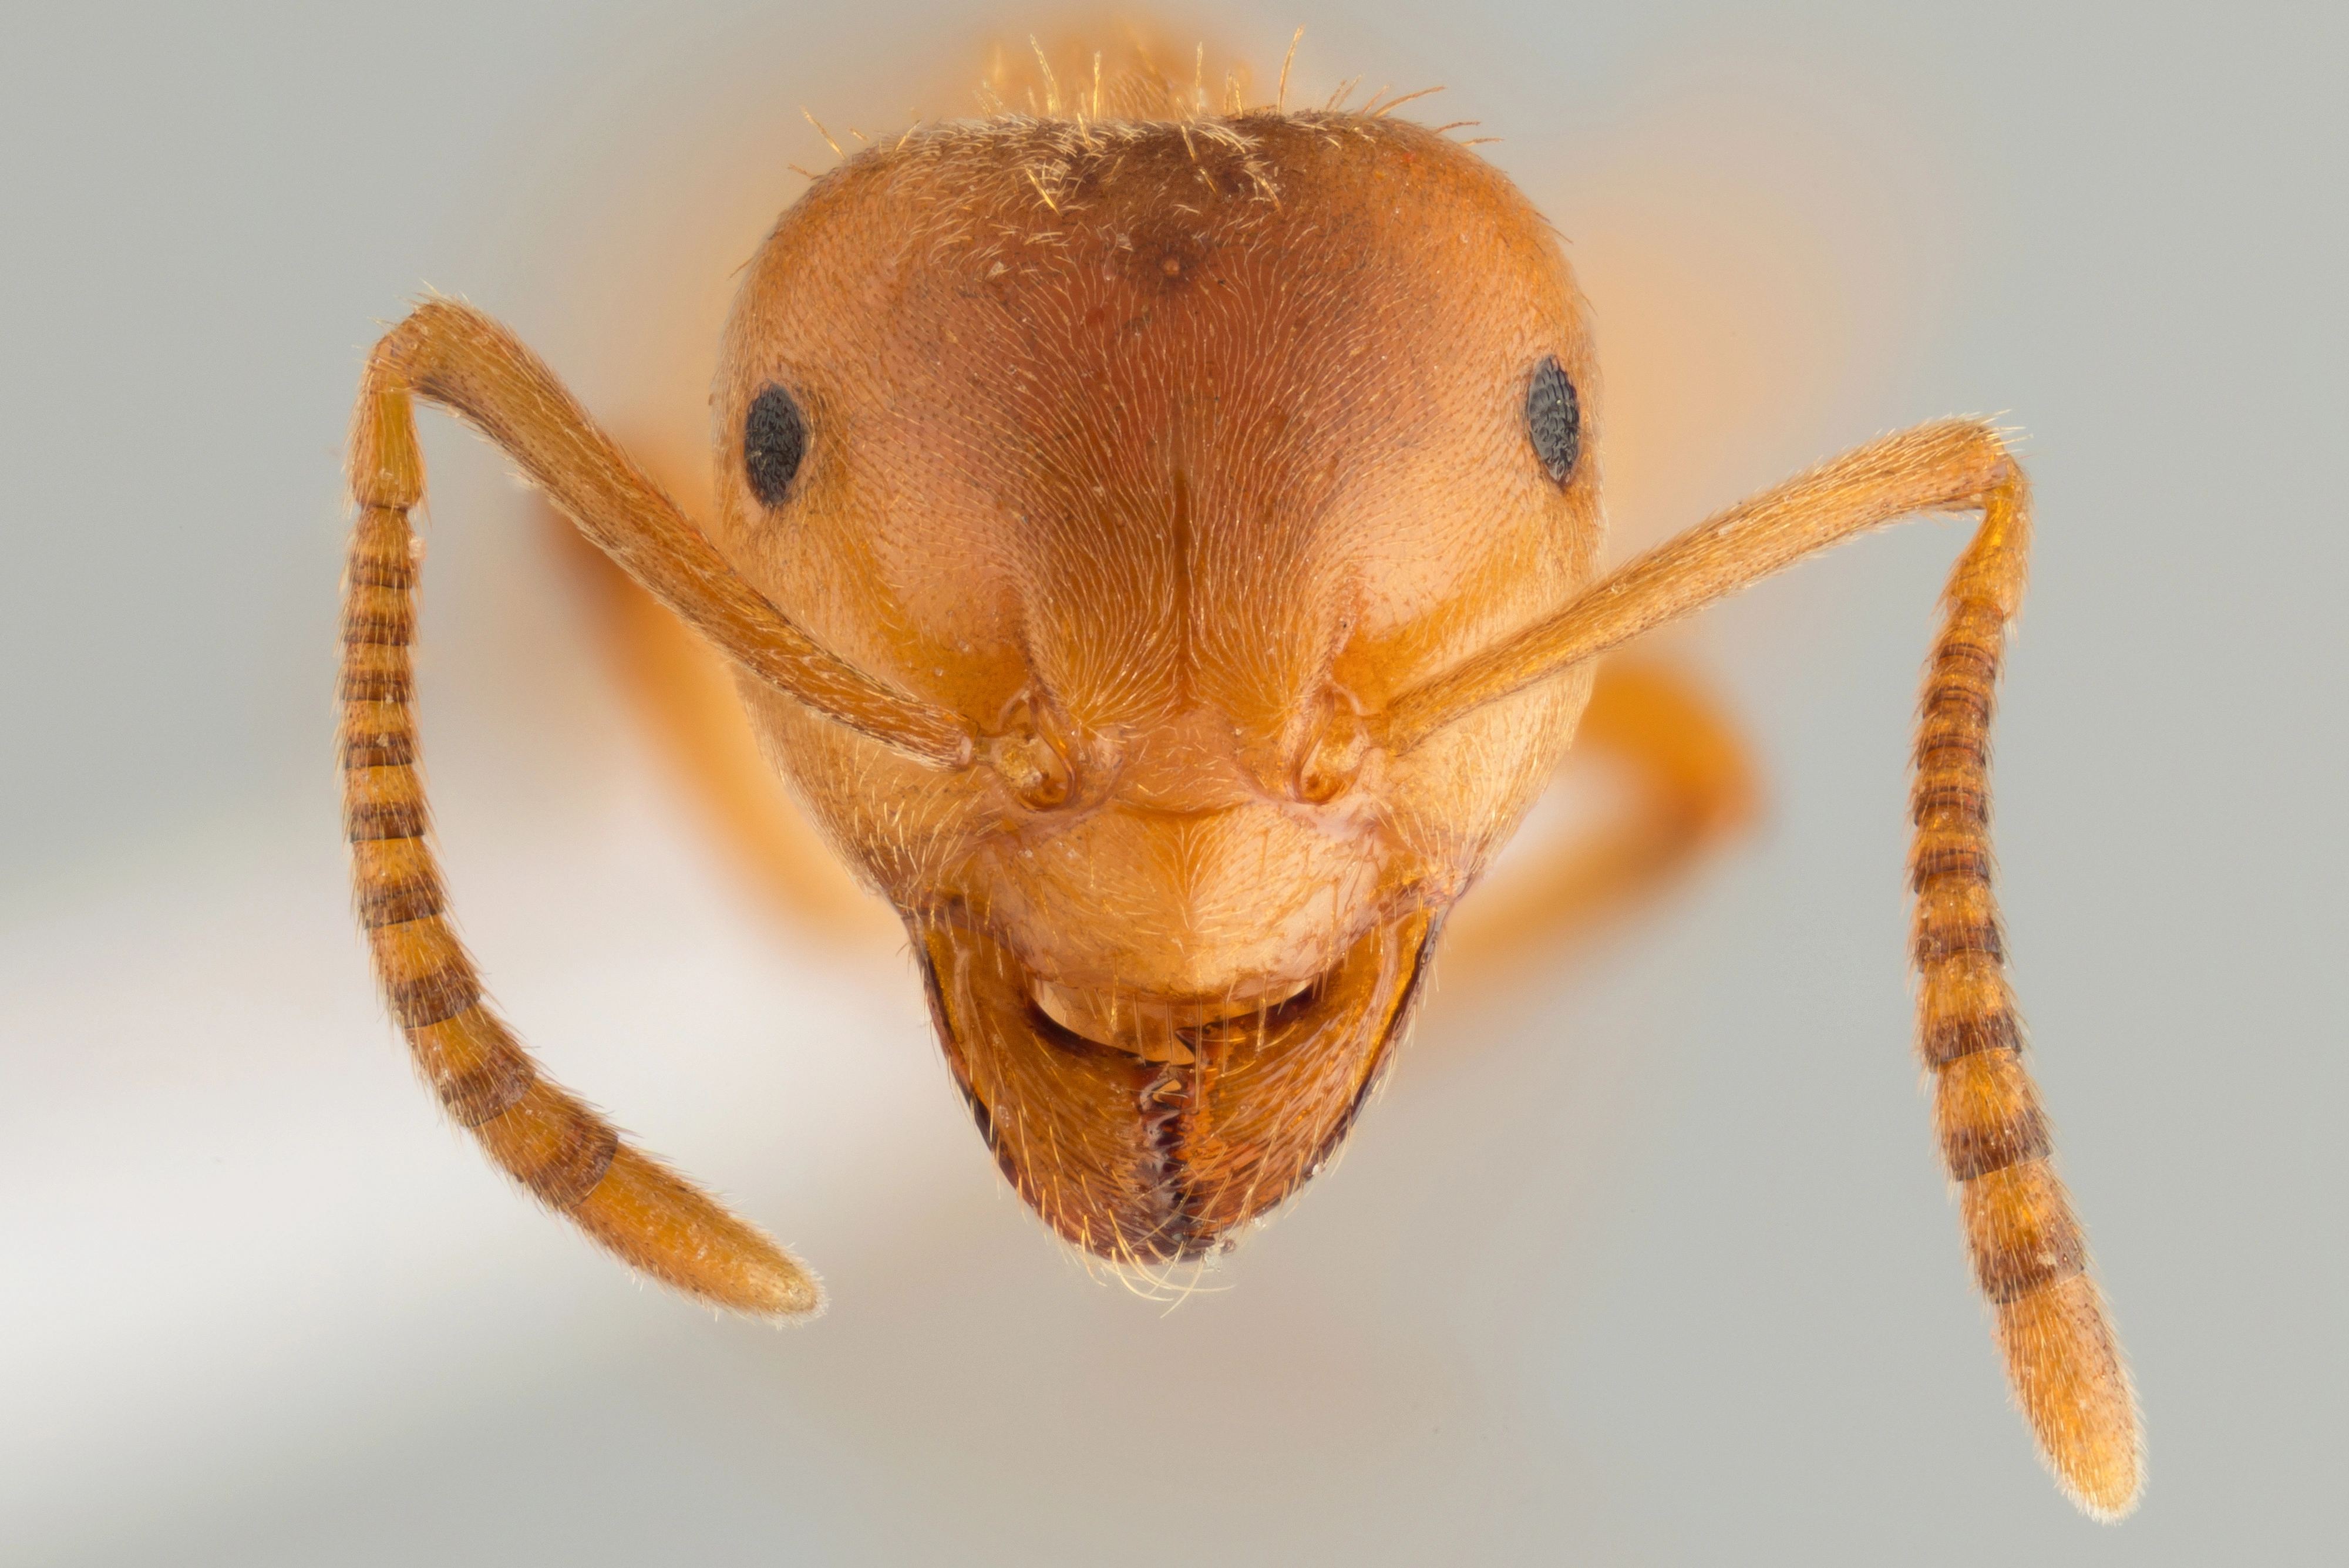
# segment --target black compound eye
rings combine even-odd
[[[784,388],[771,384],[760,390],[747,416],[744,435],[744,461],[750,485],[762,503],[771,509],[781,505],[804,458],[807,446],[807,422],[797,402]]]
[[[1576,465],[1580,447],[1580,413],[1577,390],[1555,357],[1546,357],[1535,367],[1525,406],[1525,419],[1531,443],[1552,480],[1563,483]]]

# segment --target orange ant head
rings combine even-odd
[[[745,689],[766,740],[830,835],[905,912],[925,961],[947,1053],[1009,1177],[1061,1233],[1106,1257],[1193,1256],[1289,1193],[1331,1151],[1393,1044],[1442,917],[1546,781],[1588,695],[1588,677],[1560,680],[1487,707],[1399,756],[1378,745],[1378,716],[1392,697],[1562,603],[1592,574],[1601,533],[1593,452],[1595,372],[1581,304],[1555,237],[1501,174],[1431,130],[1376,117],[1268,113],[1144,123],[1020,119],[935,128],[852,160],[808,192],[754,259],[730,325],[715,396],[720,548],[783,612],[849,661],[969,718],[983,737],[972,767],[937,773],[761,689]]]

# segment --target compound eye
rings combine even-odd
[[[1578,457],[1580,442],[1580,416],[1578,393],[1556,357],[1546,357],[1535,367],[1525,405],[1525,421],[1531,443],[1551,479],[1562,484],[1572,472]]]
[[[752,489],[763,504],[771,509],[781,506],[806,454],[808,433],[805,417],[794,398],[781,386],[770,384],[758,392],[745,421],[743,449],[745,467]]]

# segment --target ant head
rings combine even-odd
[[[1377,751],[1375,716],[1389,699],[1568,598],[1599,549],[1594,368],[1581,302],[1554,234],[1499,172],[1433,130],[1374,116],[1257,113],[1143,123],[1022,119],[938,127],[856,157],[817,182],[753,259],[730,325],[714,400],[719,549],[788,615],[851,662],[970,717],[986,738],[973,768],[932,774],[776,697],[752,705],[804,796],[934,948],[949,1053],[982,1076],[1099,1051],[1116,1082],[1249,1027],[1340,1062],[1278,1180],[1257,1169],[1209,1227],[1143,1246],[1154,1220],[1081,1205],[1054,1221],[1073,1237],[1185,1253],[1285,1194],[1328,1149],[1400,1024],[1424,935],[1548,776],[1588,688],[1572,678],[1500,704],[1401,758]],[[1133,1189],[1108,1169],[1032,1173],[1039,1191]],[[978,971],[962,943],[980,942],[999,999],[957,992]]]

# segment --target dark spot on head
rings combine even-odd
[[[1577,390],[1555,357],[1546,357],[1535,367],[1525,405],[1525,419],[1531,443],[1551,478],[1563,484],[1578,462],[1580,441],[1580,415]]]
[[[745,466],[751,487],[766,507],[780,507],[805,456],[808,432],[804,416],[793,397],[781,386],[770,384],[757,394],[746,420],[743,448]]]

